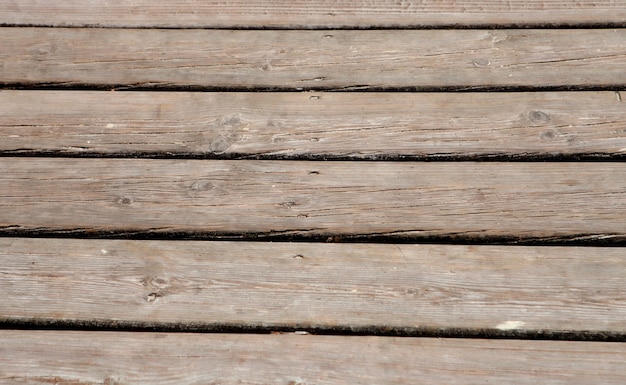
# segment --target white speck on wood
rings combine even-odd
[[[508,330],[514,330],[519,329],[525,325],[525,322],[519,321],[507,321],[497,325],[496,328],[499,330],[507,331]]]

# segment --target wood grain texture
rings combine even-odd
[[[354,87],[380,89],[400,87],[433,89],[442,87],[464,89],[491,87],[623,87],[626,62],[626,29],[560,30],[397,30],[329,31],[161,30],[138,29],[24,28],[1,28],[0,83],[29,86],[33,85],[163,87],[294,89],[350,89]]]
[[[205,93],[62,91],[6,91],[0,91],[0,152],[7,154],[60,153],[70,155],[121,155],[125,154],[187,156],[312,158],[377,159],[383,158],[508,157],[577,155],[626,156],[626,117],[620,93],[612,92],[460,93]]]
[[[136,27],[229,28],[235,27],[294,28],[389,27],[528,25],[534,26],[555,25],[621,24],[626,22],[626,5],[618,0],[585,0],[573,2],[566,0],[515,0],[511,1],[491,0],[428,0],[416,1],[356,0],[322,1],[292,0],[238,0],[232,1],[182,0],[92,0],[88,2],[77,0],[58,2],[34,0],[1,0],[0,5],[0,24],[17,25]]]
[[[101,232],[118,231],[143,232],[260,233],[270,236],[281,235],[316,236],[357,234],[411,237],[440,236],[470,238],[494,237],[521,238],[582,237],[622,239],[626,233],[626,165],[621,163],[457,163],[246,161],[130,159],[89,159],[1,158],[0,165],[0,223],[4,230]]]
[[[56,384],[62,385],[185,384],[265,384],[288,385],[316,384],[325,385],[354,384],[471,384],[497,383],[518,384],[586,384],[597,383],[622,385],[626,379],[626,344],[583,342],[392,338],[295,335],[244,335],[35,331],[4,331],[0,332],[0,358],[3,364],[0,370],[0,383],[15,385]]]
[[[626,254],[622,248],[478,246],[231,242],[88,240],[0,238],[0,298],[0,322],[68,322],[106,325],[120,321],[137,325],[194,325],[201,328],[216,325],[273,328],[277,327],[368,330],[397,329],[423,331],[469,330],[495,333],[511,331],[527,333],[596,332],[626,334],[626,299],[623,293],[623,277],[626,270]]]

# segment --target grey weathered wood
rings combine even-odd
[[[26,85],[52,84],[57,85],[194,87],[316,89],[412,87],[423,88],[451,87],[468,89],[486,87],[625,86],[624,69],[626,65],[626,29],[568,30],[378,30],[356,31],[301,31],[185,30],[46,28],[1,28],[0,83]]]
[[[141,232],[262,233],[266,235],[375,235],[417,237],[426,236],[540,238],[562,237],[623,238],[626,234],[626,163],[436,163],[182,160],[132,159],[79,159],[1,158],[0,164],[0,225],[6,230],[99,232],[120,231]]]
[[[172,385],[177,384],[267,384],[295,385],[312,384],[333,385],[346,384],[474,384],[495,383],[518,384],[623,384],[626,380],[626,344],[582,342],[441,339],[291,335],[178,334],[48,331],[2,331],[0,349],[0,383],[13,385],[58,384],[99,384],[114,385],[129,384]]]
[[[119,321],[141,325],[228,325],[269,327],[346,328],[361,330],[377,330],[391,327],[403,330],[439,331],[444,330],[548,332],[593,332],[626,333],[626,300],[623,294],[623,276],[626,269],[626,252],[621,248],[340,244],[174,241],[139,241],[0,238],[0,321],[39,322],[43,321],[108,324]]]
[[[502,1],[498,0],[432,0],[414,1],[360,0],[320,1],[298,0],[238,0],[232,1],[182,0],[94,0],[87,2],[79,0],[52,1],[22,0],[18,1],[2,0],[0,4],[0,23],[12,25],[152,27],[255,27],[304,28],[371,27],[395,27],[493,25],[573,25],[617,23],[622,24],[626,22],[626,6],[620,0],[584,0],[580,1],[556,0],[529,1],[525,0]]]
[[[398,157],[437,158],[442,156],[455,157],[585,155],[626,156],[626,115],[618,92],[459,93],[176,93],[166,92],[20,91],[0,90],[0,152],[17,153],[114,154],[234,156],[252,156],[362,158]]]

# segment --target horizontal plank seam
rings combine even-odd
[[[34,91],[40,90],[55,91],[135,91],[139,92],[154,91],[183,92],[249,92],[253,93],[264,92],[283,92],[290,93],[313,92],[357,92],[396,93],[400,92],[413,93],[417,92],[424,93],[453,92],[457,93],[494,92],[546,92],[609,91],[616,92],[626,89],[626,83],[603,85],[572,85],[564,84],[556,86],[495,86],[489,85],[467,86],[413,86],[407,87],[356,85],[344,87],[246,87],[239,86],[227,87],[212,87],[192,85],[183,86],[164,84],[96,84],[34,82],[24,83],[0,82],[0,90],[11,90]]]
[[[235,24],[231,26],[167,26],[163,25],[143,26],[103,25],[96,24],[64,25],[49,23],[0,23],[0,28],[56,28],[95,29],[109,29],[150,30],[154,29],[171,30],[235,30],[258,31],[275,30],[279,31],[286,30],[318,31],[339,30],[467,30],[490,29],[496,30],[511,29],[591,29],[626,28],[626,22],[582,22],[570,23],[566,22],[554,23],[547,23],[543,22],[535,23],[522,22],[518,23],[456,23],[432,25],[422,23],[357,26],[350,25],[340,26],[302,25],[290,26],[268,26],[252,25],[248,26]]]
[[[521,237],[490,236],[471,234],[453,234],[446,236],[427,236],[411,234],[411,230],[388,233],[352,234],[315,234],[309,235],[305,234],[316,229],[294,229],[287,231],[282,231],[251,233],[193,232],[169,231],[162,229],[136,230],[121,230],[97,231],[92,229],[80,228],[53,230],[43,228],[37,229],[24,229],[19,226],[10,226],[0,226],[0,238],[12,237],[33,238],[92,239],[151,240],[192,240],[215,241],[236,241],[245,242],[254,241],[277,242],[362,243],[395,244],[431,244],[454,245],[508,245],[531,246],[556,246],[560,245],[586,247],[626,247],[626,236],[615,234],[602,233],[586,234],[577,234],[569,236],[537,237],[519,238]]]
[[[419,155],[389,154],[373,155],[345,155],[323,154],[298,154],[294,155],[278,154],[217,153],[185,152],[117,152],[113,153],[97,152],[91,152],[88,147],[71,147],[66,150],[78,150],[82,152],[72,152],[61,150],[43,150],[24,148],[8,150],[0,150],[0,157],[64,158],[95,158],[118,159],[188,159],[211,160],[271,160],[294,161],[344,161],[367,162],[388,161],[397,162],[422,162],[426,161],[451,162],[473,162],[477,161],[486,162],[570,162],[576,161],[595,162],[621,162],[626,161],[626,153],[612,153],[598,152],[561,154],[539,153],[514,153],[510,154],[496,153],[467,154],[463,153],[450,153]]]
[[[422,338],[507,339],[615,342],[626,342],[626,333],[609,331],[561,330],[520,330],[447,328],[443,329],[412,327],[401,328],[382,325],[359,326],[339,325],[331,327],[303,325],[286,325],[276,324],[266,325],[244,324],[214,323],[157,323],[135,321],[93,320],[16,319],[0,319],[0,330],[46,330],[91,331],[138,332],[197,333],[244,334],[263,334],[286,333],[324,335],[367,336]]]

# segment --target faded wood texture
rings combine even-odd
[[[0,298],[0,322],[68,322],[105,325],[121,321],[133,325],[190,325],[195,328],[235,325],[246,327],[297,327],[331,329],[342,328],[370,331],[391,328],[420,331],[460,330],[502,332],[604,332],[626,335],[626,300],[623,293],[623,277],[626,270],[626,252],[621,248],[410,245],[238,242],[86,240],[0,238]]]
[[[626,156],[626,118],[620,92],[461,93],[193,93],[149,92],[53,91],[0,91],[0,153],[10,154],[125,155],[131,154],[148,155],[228,156],[249,157],[377,159],[386,158],[509,157],[576,155]]]
[[[232,234],[255,233],[271,236],[381,235],[419,238],[429,236],[455,237],[558,238],[622,239],[626,233],[626,165],[621,163],[436,163],[374,162],[249,161],[130,159],[81,159],[1,158],[0,166],[0,225],[6,231],[52,231],[86,233],[111,231],[165,233],[171,232]]]
[[[578,1],[558,0],[514,1],[488,0],[474,1],[470,0],[374,1],[351,0],[327,1],[287,0],[239,0],[231,1],[181,0],[94,0],[87,2],[79,0],[51,1],[29,0],[1,0],[0,5],[0,24],[11,25],[143,27],[228,28],[232,27],[291,28],[390,27],[527,25],[534,26],[555,25],[622,24],[626,22],[626,5],[619,0],[586,0]]]
[[[626,29],[570,30],[391,30],[335,31],[153,30],[148,29],[0,28],[0,83],[26,85],[165,87],[296,89],[342,89],[365,88],[380,89],[402,87],[425,89],[442,87],[464,89],[491,87],[617,87],[625,85],[624,72],[626,65]]]
[[[0,332],[0,358],[3,363],[0,369],[0,383],[15,385],[56,384],[62,385],[185,384],[261,384],[292,385],[315,384],[329,385],[350,384],[474,384],[495,383],[518,384],[623,384],[626,380],[626,344],[585,342],[397,338],[294,335],[247,335],[38,331],[4,331]]]

